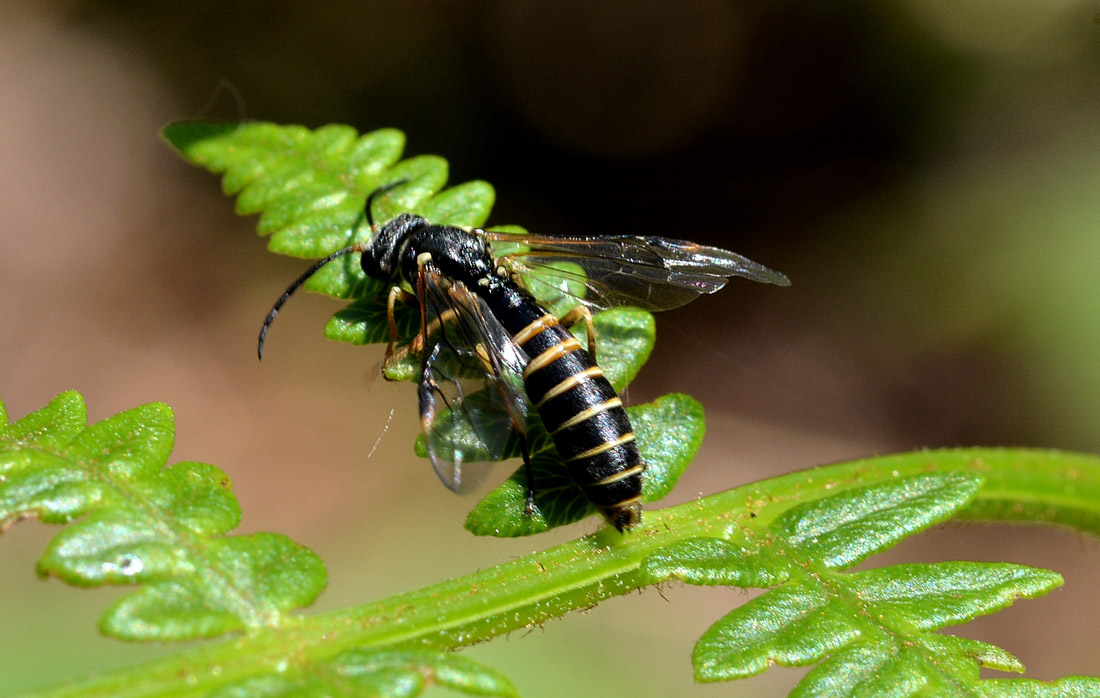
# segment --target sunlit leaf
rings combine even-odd
[[[312,603],[325,585],[325,569],[315,554],[284,536],[267,533],[226,536],[240,522],[240,510],[227,475],[212,465],[186,462],[165,467],[173,444],[173,418],[168,406],[156,403],[135,408],[88,427],[82,398],[76,393],[64,393],[46,407],[0,429],[0,522],[7,525],[30,515],[50,524],[74,521],[51,541],[38,564],[38,572],[79,586],[140,585],[114,603],[100,622],[105,633],[129,639],[166,640],[213,636],[230,631],[279,625],[291,610]]]
[[[924,695],[965,696],[979,686],[978,664],[1007,671],[1023,671],[1021,663],[1002,649],[972,640],[942,635],[935,631],[1006,607],[1019,598],[1038,597],[1063,583],[1060,576],[1048,571],[1004,563],[954,562],[897,565],[848,573],[840,571],[965,507],[981,485],[982,479],[956,472],[899,478],[870,487],[856,488],[793,507],[762,530],[740,542],[713,538],[691,539],[652,554],[646,561],[646,570],[654,582],[673,577],[696,584],[773,587],[729,613],[704,633],[693,654],[697,680],[725,680],[758,674],[772,664],[795,666],[818,664],[791,695],[806,696]]]

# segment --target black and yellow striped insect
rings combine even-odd
[[[384,364],[411,356],[420,358],[419,409],[428,455],[442,482],[455,491],[466,491],[480,479],[481,470],[471,465],[500,459],[511,436],[517,435],[527,474],[527,510],[534,513],[534,484],[526,435],[529,414],[539,415],[573,481],[609,523],[621,531],[640,523],[642,478],[645,469],[625,407],[596,361],[596,340],[589,310],[628,305],[651,311],[675,308],[702,294],[717,292],[734,275],[776,285],[789,285],[785,276],[732,252],[680,240],[634,236],[567,237],[523,235],[434,224],[409,212],[400,214],[375,229],[370,208],[375,199],[403,181],[376,190],[366,201],[366,218],[374,233],[369,240],[342,249],[317,262],[292,284],[272,308],[261,330],[258,349],[261,356],[267,331],[283,304],[307,279],[327,263],[348,254],[361,253],[361,267],[368,277],[392,283],[387,303],[390,339]],[[420,309],[420,331],[409,345],[397,349],[396,303],[409,303]],[[534,297],[546,298],[548,289],[578,304],[559,319]],[[587,322],[587,348],[566,327]],[[494,254],[500,245],[511,251]]]

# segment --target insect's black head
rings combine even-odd
[[[393,278],[398,268],[398,260],[402,244],[410,234],[428,223],[424,219],[409,213],[402,213],[381,226],[361,256],[361,267],[368,277],[380,280],[389,280]]]

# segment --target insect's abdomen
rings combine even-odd
[[[573,480],[607,520],[620,531],[640,522],[642,473],[644,469],[630,421],[619,397],[593,359],[570,332],[560,325],[554,316],[534,302],[525,298],[497,316],[531,359],[523,374],[528,397],[538,412]]]

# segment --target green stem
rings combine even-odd
[[[909,453],[827,466],[763,481],[659,511],[646,511],[645,526],[623,536],[608,528],[593,535],[480,572],[373,603],[301,619],[102,676],[42,691],[39,696],[196,696],[251,677],[322,663],[348,649],[425,643],[435,647],[454,648],[538,624],[569,611],[588,608],[602,600],[660,580],[646,579],[640,565],[649,553],[680,540],[709,535],[734,540],[763,527],[793,505],[847,490],[920,473],[963,470],[981,473],[986,480],[974,503],[962,515],[990,520],[1024,520],[1063,524],[1100,536],[1100,457],[1058,452],[1009,449],[968,449]]]

